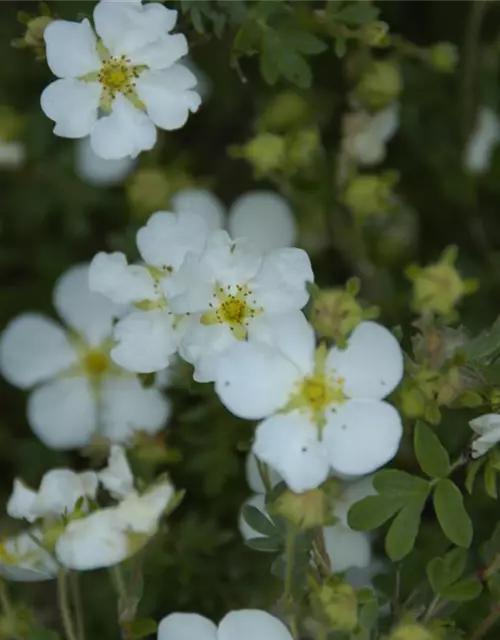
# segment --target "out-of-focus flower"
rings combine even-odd
[[[469,424],[473,431],[479,436],[472,444],[472,457],[477,458],[484,455],[500,441],[500,414],[485,414],[470,421]]]
[[[399,113],[400,107],[399,103],[394,102],[383,109],[372,114],[365,111],[349,113],[345,116],[343,123],[342,154],[344,162],[353,162],[363,166],[369,166],[377,164],[384,160],[386,151],[386,144],[395,133],[399,124]]]
[[[30,582],[50,580],[57,574],[58,567],[56,562],[49,553],[41,547],[42,536],[40,530],[36,527],[17,535],[5,538],[0,541],[0,577],[17,582]]]
[[[500,121],[496,113],[490,107],[482,106],[478,112],[475,127],[470,137],[465,150],[464,163],[466,169],[471,173],[484,173],[489,167],[494,149],[500,140]]]
[[[79,140],[75,143],[75,169],[76,173],[81,180],[91,185],[104,187],[116,185],[122,183],[125,179],[134,169],[136,162],[133,158],[127,157],[111,160],[106,160],[99,156],[93,151],[90,139],[91,138],[87,137]]]

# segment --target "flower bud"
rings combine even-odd
[[[430,311],[444,316],[452,314],[463,296],[476,290],[478,285],[477,281],[472,279],[463,280],[454,265],[457,254],[456,247],[449,247],[438,262],[422,268],[415,265],[410,266],[407,270],[407,276],[413,283],[413,307],[417,312]]]
[[[290,91],[285,91],[280,93],[272,99],[265,109],[258,122],[259,128],[266,131],[270,130],[275,131],[286,132],[299,126],[303,123],[307,115],[308,107],[306,100],[297,93]]]
[[[231,152],[234,157],[238,157],[246,159],[253,167],[257,176],[266,176],[283,166],[286,156],[286,142],[283,137],[269,133],[263,133],[258,135],[240,148],[232,148]]]
[[[362,26],[360,32],[360,38],[362,42],[372,47],[385,47],[389,45],[390,41],[388,33],[389,29],[389,25],[382,21],[372,21],[374,22],[367,23]]]
[[[307,529],[325,525],[328,519],[329,513],[328,502],[327,497],[324,491],[320,489],[315,489],[299,494],[294,493],[289,489],[282,493],[273,505],[273,512],[278,513],[297,526],[302,529]]]
[[[357,598],[356,593],[352,586],[346,583],[332,583],[321,586],[317,594],[318,603],[324,616],[328,620],[329,626],[332,631],[350,632],[357,626]]]
[[[395,63],[388,60],[381,61],[377,60],[370,63],[365,70],[354,90],[354,96],[364,104],[369,107],[376,110],[384,108],[397,99],[402,89],[402,78],[398,67]]]
[[[131,176],[126,185],[126,193],[131,207],[138,217],[149,216],[152,211],[169,209],[172,196],[179,191],[193,186],[192,181],[188,175],[181,171],[175,171],[167,173],[158,168],[144,168],[138,170]]]
[[[344,202],[350,208],[352,212],[359,220],[363,220],[373,215],[387,213],[391,209],[392,193],[392,188],[395,182],[393,173],[388,174],[364,174],[356,176],[349,181],[344,193]]]
[[[317,128],[301,129],[292,137],[288,153],[288,157],[290,164],[293,169],[298,169],[309,165],[314,158],[319,153],[321,146],[320,134]]]
[[[447,73],[451,73],[455,71],[458,63],[458,53],[457,48],[454,44],[447,42],[439,42],[429,48],[428,55],[428,59],[431,66],[437,71]]]
[[[50,16],[42,15],[31,18],[26,24],[26,29],[25,33],[21,38],[17,38],[12,41],[12,45],[16,48],[30,48],[34,50],[38,58],[42,59],[45,58],[45,48],[44,33],[47,26],[55,19]]]

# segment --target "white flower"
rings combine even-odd
[[[36,541],[42,538],[40,530],[35,528],[14,536],[5,538],[0,541],[0,576],[8,580],[23,582],[45,581],[54,578],[57,573],[58,567],[55,561]]]
[[[292,635],[281,621],[266,612],[258,610],[241,610],[228,613],[217,626],[207,618],[194,613],[173,613],[164,618],[160,623],[158,629],[158,640],[255,640],[293,640]]]
[[[131,173],[135,166],[136,160],[129,157],[125,157],[112,160],[106,160],[94,153],[91,144],[90,137],[79,139],[75,144],[75,172],[82,181],[94,186],[100,186],[104,187],[119,184]]]
[[[0,168],[16,169],[22,165],[25,159],[25,149],[24,144],[18,141],[5,141],[0,138]]]
[[[42,315],[33,313],[21,315],[10,323],[0,338],[0,371],[9,382],[23,389],[35,388],[28,399],[28,420],[34,432],[48,446],[58,450],[86,446],[97,432],[114,442],[127,442],[138,429],[154,434],[163,427],[170,413],[170,404],[157,388],[143,388],[136,377],[114,365],[109,358],[113,321],[124,310],[101,295],[90,292],[88,285],[88,267],[83,265],[71,268],[57,281],[53,295],[53,303],[60,316],[71,329],[66,331],[54,321]]]
[[[179,270],[166,283],[170,305],[173,311],[180,314],[191,313],[191,317],[186,322],[179,352],[182,357],[195,366],[194,379],[200,382],[208,382],[215,379],[215,369],[218,358],[234,344],[258,339],[261,334],[267,332],[265,321],[270,316],[298,313],[306,304],[309,296],[306,284],[314,279],[309,258],[303,250],[294,248],[277,249],[265,255],[246,239],[232,240],[224,230],[212,234],[201,257],[189,256]]]
[[[138,231],[136,240],[144,265],[128,265],[125,255],[118,253],[99,253],[92,261],[89,273],[90,288],[105,295],[116,303],[131,303],[136,306],[115,325],[114,336],[116,344],[111,351],[111,357],[118,364],[132,371],[147,373],[158,371],[166,367],[177,350],[183,327],[182,319],[175,316],[170,308],[168,296],[168,283],[184,261],[187,255],[201,254],[205,246],[209,230],[201,217],[187,213],[179,214],[161,211],[153,214],[145,226]]]
[[[292,212],[286,200],[279,195],[270,191],[253,191],[241,196],[232,204],[227,215],[224,206],[216,196],[206,189],[187,189],[177,193],[172,199],[173,211],[193,213],[202,216],[211,231],[226,228],[232,238],[245,238],[251,241],[263,252],[268,252],[274,249],[291,246],[295,243],[297,235],[297,226]]]
[[[99,473],[100,481],[113,497],[122,499],[117,505],[99,510],[85,517],[71,521],[57,541],[55,552],[60,563],[70,569],[87,570],[110,566],[121,562],[135,553],[157,532],[161,517],[169,505],[174,494],[174,489],[170,482],[165,480],[139,494],[134,487],[134,480],[123,450],[119,447],[113,447],[108,460],[108,467]]]
[[[189,113],[197,111],[202,100],[194,89],[198,81],[193,73],[177,61],[187,53],[187,41],[182,34],[170,34],[177,20],[177,11],[170,10],[159,3],[142,4],[140,0],[122,2],[103,0],[95,6],[93,17],[95,32],[87,19],[79,23],[60,20],[53,21],[44,32],[48,64],[52,72],[59,78],[45,89],[41,97],[41,106],[46,115],[56,123],[53,133],[66,138],[81,138],[90,135],[93,151],[104,159],[115,159],[127,156],[135,157],[142,151],[151,149],[156,141],[156,127],[168,130],[178,129],[186,123]]]
[[[344,137],[342,142],[344,151],[351,160],[361,165],[371,166],[384,161],[386,151],[385,146],[396,131],[399,123],[399,103],[393,103],[384,109],[373,114],[369,114],[364,112],[347,114],[344,123]]]
[[[493,151],[500,139],[500,122],[498,117],[493,110],[483,105],[479,110],[475,128],[470,137],[465,151],[464,164],[466,169],[472,173],[480,173],[484,172],[488,169]]]
[[[216,372],[216,391],[227,408],[236,415],[248,419],[265,419],[257,428],[253,449],[255,455],[279,472],[293,491],[300,492],[315,488],[326,479],[330,471],[347,476],[358,476],[372,472],[393,458],[397,451],[402,434],[401,418],[393,406],[382,400],[397,387],[403,373],[403,357],[398,342],[388,330],[373,322],[362,322],[351,335],[346,349],[320,347],[315,353],[315,332],[300,314],[289,314],[285,317],[274,317],[267,320],[267,337],[264,330],[260,331],[260,342],[238,342],[219,359]]]
[[[82,507],[86,507],[88,498],[95,499],[98,485],[98,476],[93,472],[76,473],[69,469],[54,469],[44,474],[37,492],[25,486],[21,480],[15,479],[12,493],[7,504],[7,514],[14,518],[21,519],[33,522],[39,518],[46,519],[53,519],[65,514],[70,514],[79,500],[84,499]]]
[[[500,441],[500,414],[485,414],[469,422],[470,427],[480,436],[472,443],[472,457],[477,458],[485,454]]]

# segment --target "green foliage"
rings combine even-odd
[[[450,461],[449,454],[440,442],[438,438],[428,426],[421,422],[417,422],[414,435],[414,442],[415,454],[422,471],[432,478],[444,478],[449,474],[450,468]]]
[[[434,491],[433,498],[436,515],[439,523],[444,533],[451,542],[461,547],[469,547],[472,541],[473,533],[473,528],[471,520],[464,506],[462,493],[458,487],[449,479],[442,479],[437,482]]]

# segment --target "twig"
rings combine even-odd
[[[78,640],[78,636],[76,634],[70,606],[68,588],[67,574],[65,569],[60,568],[58,574],[58,603],[62,621],[67,640]]]

